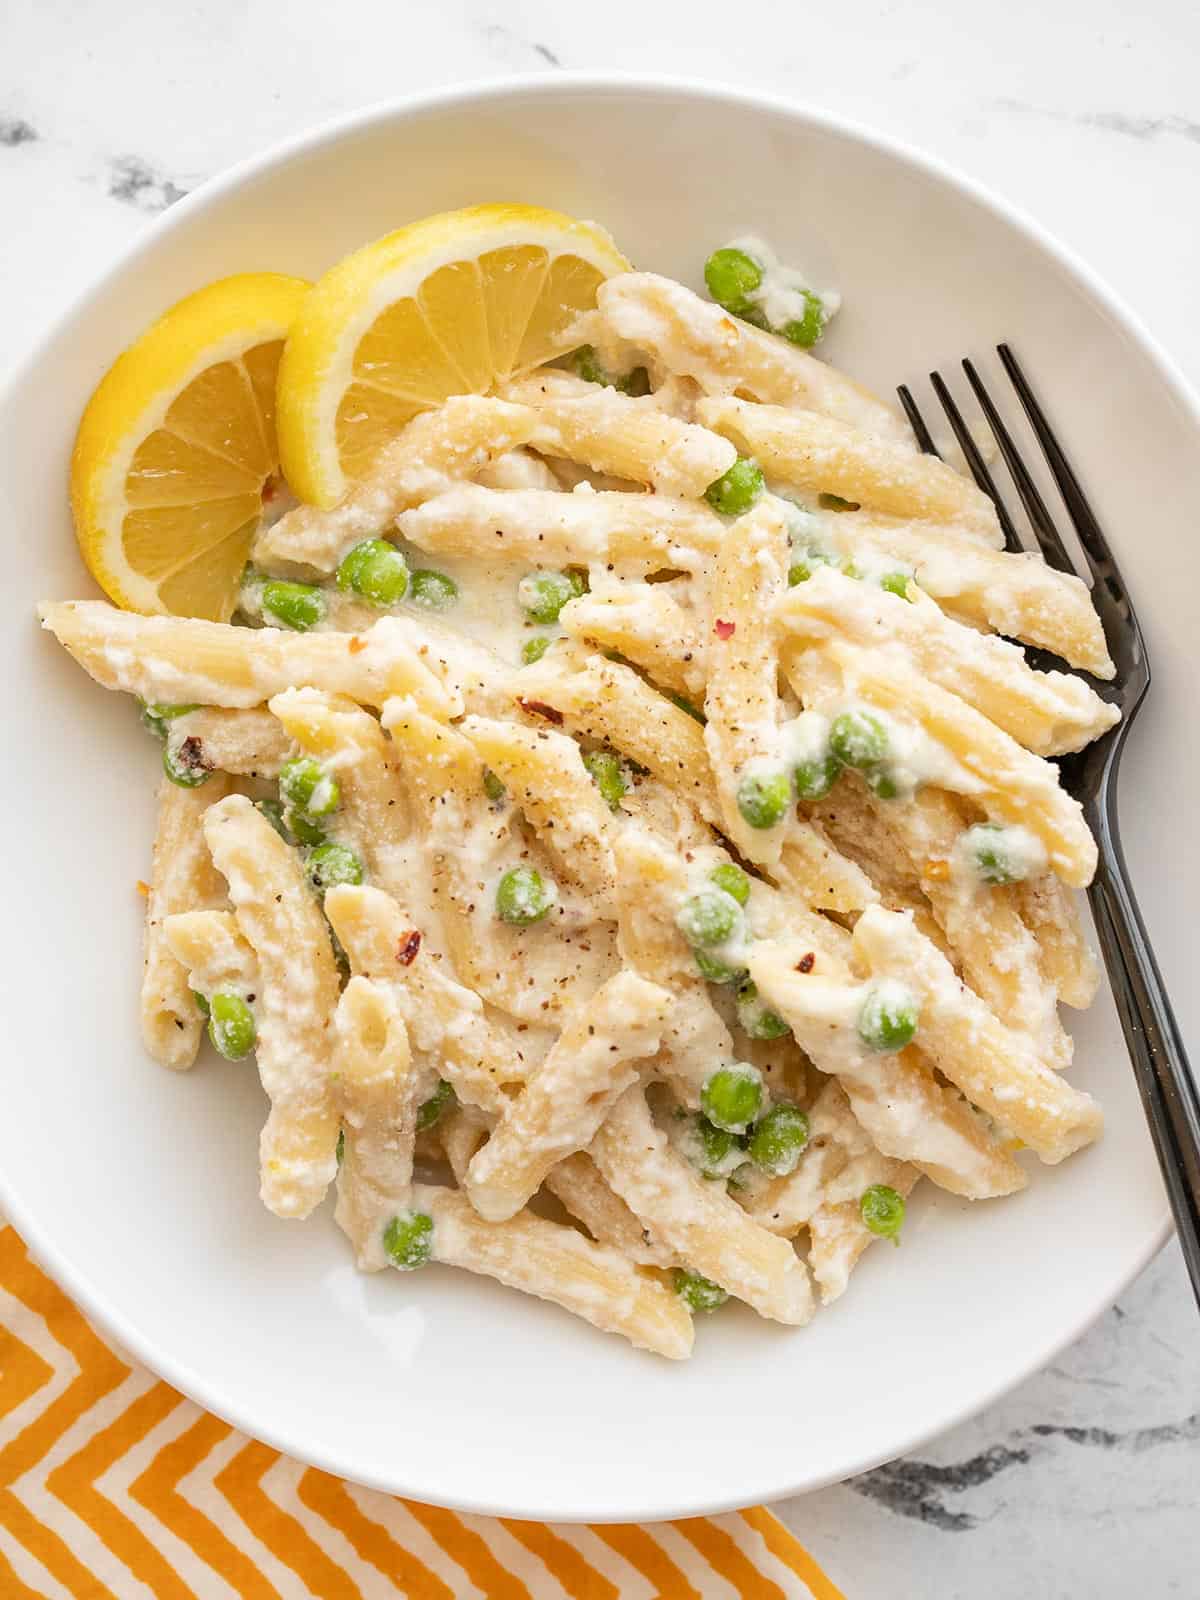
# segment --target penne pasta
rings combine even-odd
[[[405,538],[430,554],[441,556],[471,556],[533,566],[605,565],[638,575],[669,568],[700,571],[719,548],[725,530],[719,518],[705,506],[663,494],[562,491],[538,489],[502,492],[477,485],[460,485],[399,516],[397,525]]]
[[[292,752],[291,741],[276,719],[265,709],[226,709],[214,706],[202,706],[184,715],[173,718],[170,727],[171,742],[185,738],[199,741],[195,764],[226,773],[253,778],[273,779]]]
[[[100,685],[134,694],[149,702],[188,703],[235,708],[255,707],[295,684],[308,684],[378,707],[391,695],[408,695],[438,715],[460,714],[462,706],[412,651],[401,620],[384,617],[363,635],[240,628],[196,619],[132,614],[98,601],[48,603],[39,608],[42,623]]]
[[[224,882],[214,868],[202,828],[206,810],[230,791],[227,779],[217,775],[198,788],[181,788],[164,778],[160,785],[150,890],[146,904],[140,1008],[141,1031],[146,1050],[158,1063],[177,1071],[194,1065],[204,1021],[193,997],[186,969],[172,949],[165,933],[167,922],[178,913],[220,906],[226,902]]]
[[[544,1186],[576,1221],[580,1222],[598,1243],[610,1246],[638,1265],[669,1268],[679,1264],[668,1250],[658,1245],[640,1220],[604,1181],[590,1156],[580,1151],[558,1163],[547,1175]]]
[[[440,410],[417,414],[375,461],[367,476],[355,483],[341,502],[332,508],[300,506],[261,531],[254,544],[254,560],[267,568],[279,563],[298,565],[321,572],[333,572],[348,549],[360,541],[386,533],[398,513],[449,487],[455,481],[473,476],[498,457],[529,440],[536,420],[527,409],[490,398],[465,395],[450,398]]]
[[[767,478],[813,495],[824,493],[889,515],[962,525],[999,547],[1003,542],[993,503],[973,483],[933,456],[917,453],[909,447],[815,412],[760,405],[730,396],[701,400],[696,407],[699,421],[734,441],[740,453],[758,460]]]
[[[703,619],[678,601],[672,593],[675,583],[626,583],[598,594],[589,594],[566,604],[558,620],[568,635],[579,642],[619,656],[646,675],[660,688],[702,704],[705,690],[707,650]]]
[[[298,858],[245,796],[231,794],[206,810],[203,829],[216,866],[227,881],[239,928],[257,955],[262,983],[257,1003],[257,1057],[260,1076],[271,1106],[260,1144],[262,1199],[280,1217],[304,1217],[317,1206],[335,1174],[338,1119],[330,1091],[331,1019],[338,992],[336,967],[324,919],[306,883]]]
[[[921,591],[911,588],[907,599],[850,578],[831,567],[821,567],[808,580],[792,588],[777,602],[776,612],[784,628],[801,646],[839,637],[862,647],[879,647],[900,655],[906,666],[956,694],[1031,752],[1045,757],[1080,750],[1119,720],[1119,713],[1077,677],[1066,673],[1033,671],[1018,647],[998,637],[985,635],[946,616]]]
[[[855,948],[873,975],[895,977],[920,997],[920,1044],[946,1078],[1001,1127],[1031,1148],[1043,1161],[1054,1164],[1101,1136],[1103,1118],[1099,1107],[1089,1095],[1071,1086],[1040,1062],[1026,1039],[1006,1028],[956,976],[946,960],[917,934],[908,918],[876,907],[863,914],[854,931]]]
[[[535,410],[537,419],[530,441],[541,453],[580,462],[591,470],[649,485],[664,495],[696,500],[733,465],[737,453],[729,441],[708,429],[663,413],[651,400],[630,399],[611,388],[564,388],[559,382],[534,375],[504,386],[505,398]]]
[[[603,1177],[658,1240],[694,1270],[771,1319],[800,1326],[810,1320],[813,1309],[811,1285],[804,1265],[789,1242],[761,1229],[724,1191],[692,1172],[669,1147],[666,1137],[655,1125],[639,1085],[626,1090],[595,1137],[590,1153]]]
[[[242,935],[233,912],[213,909],[187,911],[168,916],[163,922],[163,934],[171,953],[186,971],[190,990],[210,1000],[213,993],[223,985],[231,985],[244,994],[255,995],[260,985],[258,962],[253,948]]]
[[[403,1017],[391,986],[356,975],[348,983],[334,1011],[335,1055],[343,1137],[343,1156],[338,1169],[335,1219],[353,1245],[359,1270],[378,1272],[390,1264],[383,1238],[390,1218],[410,1207],[419,1079],[413,1069]]]
[[[673,1002],[668,991],[625,969],[603,985],[576,1017],[572,1018],[545,1059],[503,1111],[486,1144],[472,1160],[463,1185],[475,1209],[488,1220],[501,1221],[515,1214],[533,1196],[555,1163],[587,1147],[615,1101],[637,1078],[638,1063],[657,1052]]]
[[[1067,883],[1081,887],[1090,881],[1096,867],[1096,847],[1078,803],[1059,786],[1057,769],[1028,751],[956,695],[920,676],[898,658],[878,650],[866,650],[837,641],[829,641],[797,658],[790,676],[806,705],[834,714],[845,706],[863,704],[895,719],[903,730],[918,730],[934,747],[913,753],[914,771],[928,761],[932,782],[970,797],[991,816],[1026,827],[1042,843],[1052,868]]]
[[[671,371],[694,379],[711,394],[749,393],[757,400],[783,406],[802,406],[913,449],[908,431],[897,415],[863,387],[810,354],[723,311],[674,281],[649,273],[627,273],[608,280],[598,291],[598,304],[605,323],[617,336],[649,354]]]
[[[414,1187],[414,1207],[432,1219],[432,1260],[483,1275],[556,1304],[605,1332],[618,1333],[636,1346],[671,1359],[685,1359],[691,1352],[693,1333],[691,1319],[682,1301],[653,1276],[610,1248],[592,1241],[579,1232],[525,1212],[500,1223],[481,1219],[465,1196],[448,1188],[419,1184]]]

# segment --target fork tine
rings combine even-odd
[[[1092,565],[1093,576],[1098,582],[1105,573],[1117,571],[1112,554],[1081,486],[1009,346],[1000,343],[997,353],[1017,394],[1065,504],[1084,551]]]
[[[899,385],[897,392],[902,406],[922,452],[940,458],[940,455],[911,393],[906,385]]]
[[[962,365],[1011,475],[1047,564],[1061,571],[1072,573],[1074,568],[1049,511],[1021,458],[1014,442],[971,361],[965,358]]]
[[[1006,550],[1019,552],[1022,547],[1015,527],[984,460],[950,392],[939,374],[935,372],[930,374],[930,382],[942,406],[976,483],[993,501],[1004,537]]]

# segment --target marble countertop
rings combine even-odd
[[[1091,0],[1087,6],[1013,0],[1003,7],[966,7],[957,0],[850,0],[816,11],[746,0],[734,11],[714,0],[607,0],[603,7],[564,6],[557,0],[292,1],[286,9],[263,0],[127,0],[119,9],[94,0],[7,0],[0,14],[0,195],[4,299],[0,307],[0,371],[4,371],[102,262],[161,209],[228,164],[331,115],[390,96],[465,79],[568,68],[687,73],[797,97],[905,138],[964,169],[1034,215],[1104,274],[1200,386],[1200,319],[1193,310],[1200,271],[1200,93],[1200,11],[1187,0]],[[940,1600],[1016,1600],[1197,1594],[1200,1542],[1196,1472],[1200,1439],[1200,1339],[1179,1252],[1173,1243],[1085,1338],[1001,1403],[917,1454],[840,1486],[778,1507],[854,1600],[934,1595]]]

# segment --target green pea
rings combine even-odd
[[[291,581],[273,579],[262,583],[260,600],[261,608],[270,619],[288,629],[301,632],[308,631],[324,618],[327,604],[321,590],[315,586]]]
[[[889,800],[899,798],[905,791],[892,770],[884,766],[863,771],[864,780],[870,789],[881,799]]]
[[[322,893],[338,885],[357,885],[363,882],[363,864],[355,852],[349,847],[334,840],[319,844],[310,850],[306,863],[306,871],[309,883],[316,892]]]
[[[541,570],[527,575],[518,585],[518,600],[532,622],[545,625],[557,622],[562,609],[570,601],[587,592],[587,580],[582,573]]]
[[[613,381],[601,363],[593,346],[585,345],[575,350],[571,357],[571,364],[577,376],[586,382],[599,385],[610,385]]]
[[[356,593],[379,607],[391,606],[403,600],[409,589],[409,576],[407,564],[401,552],[386,539],[371,539],[357,543],[343,559],[337,570],[336,582],[339,589]]]
[[[311,847],[323,845],[327,840],[327,834],[321,822],[302,811],[285,808],[283,814],[284,825],[298,843]]]
[[[761,469],[753,459],[739,456],[730,468],[709,486],[705,493],[706,500],[720,514],[732,517],[740,516],[754,504],[764,487],[764,478]]]
[[[620,799],[628,792],[629,784],[619,758],[610,751],[599,750],[583,753],[583,764],[597,785],[601,796],[613,811],[618,811]]]
[[[706,1177],[715,1178],[722,1176],[729,1157],[738,1147],[735,1135],[712,1124],[706,1117],[699,1116],[694,1119],[693,1130],[698,1158],[697,1164]]]
[[[722,888],[714,887],[700,890],[684,901],[676,916],[676,925],[693,947],[709,947],[722,944],[731,937],[740,926],[742,919],[740,906],[737,900]]]
[[[796,1168],[809,1140],[809,1119],[803,1110],[791,1103],[781,1103],[772,1107],[756,1125],[750,1137],[748,1149],[751,1160],[762,1170],[775,1177],[787,1176]]]
[[[349,958],[336,932],[331,925],[327,924],[331,947],[335,962],[342,977],[348,981],[351,971]]]
[[[751,881],[748,875],[734,863],[723,863],[714,869],[709,875],[710,882],[730,896],[743,908],[747,905],[751,891]]]
[[[484,767],[482,777],[482,785],[485,795],[491,803],[497,804],[505,800],[507,792],[503,783],[491,769]]]
[[[693,1313],[710,1313],[721,1307],[729,1297],[726,1290],[698,1273],[676,1267],[674,1274],[675,1291]]]
[[[863,577],[863,573],[860,567],[852,560],[844,560],[840,566],[840,570],[845,577],[852,580],[861,581]]]
[[[965,846],[980,877],[989,884],[1004,885],[1023,880],[1028,874],[1026,864],[1013,856],[1008,847],[1008,830],[1001,825],[992,823],[980,823],[969,828],[964,835]]]
[[[524,865],[505,871],[499,882],[496,894],[496,911],[501,920],[513,926],[524,927],[540,921],[549,913],[558,898],[555,884],[546,881],[536,869]]]
[[[830,747],[833,754],[843,765],[860,770],[877,766],[887,756],[889,745],[887,728],[880,718],[867,711],[853,710],[839,714],[834,720],[830,730]]]
[[[759,999],[756,986],[748,978],[738,989],[736,1000],[738,1023],[749,1037],[762,1040],[774,1040],[787,1035],[791,1030],[785,1021]]]
[[[213,769],[204,752],[202,741],[197,736],[188,736],[177,742],[168,737],[163,746],[162,764],[165,775],[175,785],[186,788],[198,787],[212,775]]]
[[[418,1130],[423,1131],[434,1126],[445,1112],[456,1103],[456,1094],[452,1084],[441,1078],[432,1095],[422,1103],[418,1109],[416,1123]]]
[[[330,815],[340,805],[340,788],[336,779],[320,762],[310,756],[303,756],[287,761],[279,772],[279,786],[281,798],[288,807],[303,811],[314,817]]]
[[[198,991],[193,990],[191,993],[195,1004],[201,1016],[206,1020],[211,1016],[211,1008],[208,1000],[203,994]]]
[[[713,300],[732,313],[743,314],[750,306],[749,296],[761,286],[763,274],[761,265],[744,251],[734,247],[724,247],[714,252],[705,263],[704,274],[706,285]]]
[[[856,511],[860,509],[860,503],[849,500],[832,493],[823,492],[818,495],[818,504],[822,509],[839,512]]]
[[[255,802],[256,809],[266,818],[273,828],[285,842],[290,842],[288,831],[284,819],[284,808],[278,800],[271,798],[266,798]]]
[[[799,799],[812,801],[822,798],[829,793],[836,783],[842,770],[842,763],[831,749],[822,757],[797,763],[792,774],[795,791]]]
[[[253,1012],[245,999],[234,991],[226,988],[218,988],[211,997],[208,1030],[213,1045],[222,1056],[230,1060],[241,1060],[254,1049],[256,1041],[256,1026]]]
[[[150,703],[139,700],[140,713],[143,724],[152,734],[161,739],[166,739],[168,732],[168,723],[177,718],[188,714],[200,708],[195,704],[178,704]]]
[[[886,573],[880,580],[880,587],[886,591],[911,602],[909,587],[912,580],[909,574],[902,572]]]
[[[764,830],[779,824],[787,811],[792,799],[791,781],[786,771],[770,774],[749,774],[742,779],[737,792],[737,802],[739,813],[748,825],[758,830]]]
[[[857,1025],[859,1036],[870,1049],[880,1053],[893,1053],[907,1046],[916,1035],[919,1017],[919,1002],[911,990],[897,980],[886,979],[877,983],[869,990],[860,1011]]]
[[[792,563],[789,567],[787,581],[789,587],[794,587],[809,580],[812,576],[813,568],[809,561],[801,560]]]
[[[459,598],[459,589],[454,580],[442,572],[430,569],[416,569],[411,575],[409,598],[412,604],[431,610],[444,611],[453,606]]]
[[[781,330],[785,338],[794,344],[806,348],[810,347],[819,340],[823,332],[827,318],[824,305],[819,297],[807,288],[804,292],[805,308],[802,318],[789,320]]]
[[[695,948],[693,954],[697,969],[706,981],[718,984],[726,984],[740,981],[745,976],[745,969],[733,967],[713,957],[701,948]]]
[[[705,713],[683,695],[671,692],[667,692],[666,698],[679,709],[703,726],[707,721]]]
[[[386,1253],[392,1265],[403,1271],[415,1270],[427,1264],[432,1254],[433,1220],[428,1214],[406,1210],[392,1217],[384,1231],[383,1242]]]
[[[757,1069],[749,1063],[735,1063],[718,1069],[706,1079],[701,1092],[701,1107],[706,1117],[718,1128],[733,1133],[742,1133],[757,1118],[763,1099],[762,1078]]]
[[[335,1148],[335,1155],[337,1164],[339,1167],[343,1164],[345,1153],[345,1133],[343,1128],[340,1128]]]
[[[554,641],[552,636],[546,635],[536,635],[527,639],[522,646],[521,655],[522,663],[526,665],[533,664],[541,660]]]
[[[860,1199],[860,1214],[865,1225],[872,1233],[899,1243],[899,1234],[904,1223],[906,1207],[904,1198],[893,1188],[887,1185],[878,1184],[867,1187]]]

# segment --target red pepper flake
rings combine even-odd
[[[274,477],[268,477],[264,482],[261,493],[261,499],[264,504],[269,503],[275,499],[279,491],[279,486]]]
[[[802,957],[796,965],[795,970],[801,973],[806,974],[811,972],[815,965],[815,953],[810,951]]]
[[[151,892],[150,885],[143,880],[139,879],[136,882],[136,890],[139,895],[144,898],[148,898]]]
[[[350,654],[355,654],[359,653],[366,648],[366,641],[358,635],[352,635],[348,643],[348,650]]]
[[[728,640],[734,635],[736,628],[736,623],[717,618],[714,624],[714,632],[717,637],[723,640]]]
[[[404,966],[410,966],[418,954],[422,939],[421,932],[414,930],[399,940],[397,951],[397,961]]]
[[[540,701],[518,698],[518,705],[528,714],[539,716],[556,725],[561,725],[564,721],[564,714],[552,706]]]

